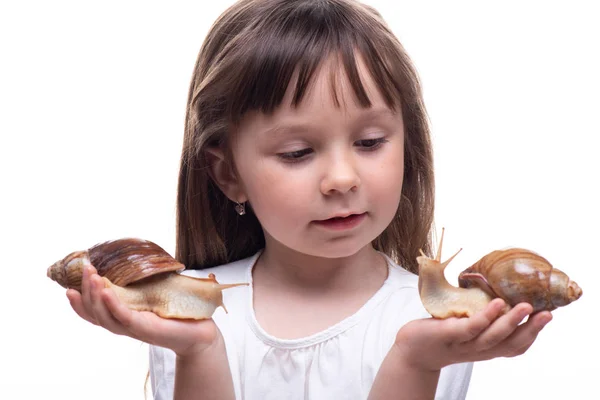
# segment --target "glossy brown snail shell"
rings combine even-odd
[[[220,284],[212,273],[206,278],[196,278],[180,274],[186,267],[177,261],[158,245],[150,241],[134,238],[126,238],[98,244],[86,250],[73,252],[55,263],[47,269],[47,276],[65,288],[70,288],[81,291],[82,272],[85,265],[93,265],[103,279],[105,286],[113,290],[121,302],[131,309],[139,311],[151,311],[164,318],[187,319],[206,319],[212,316],[217,307],[222,306],[226,310],[222,297],[222,290],[233,287],[248,285],[246,283]]]
[[[444,275],[444,269],[458,253],[441,263],[441,251],[444,230],[442,234],[435,259],[428,258],[423,254],[417,258],[419,265],[419,293],[425,309],[435,318],[464,317],[471,316],[484,308],[493,299],[500,296],[507,304],[505,311],[522,302],[531,304],[534,312],[545,310],[551,311],[559,307],[567,305],[581,297],[582,289],[563,272],[555,268],[543,257],[529,250],[518,248],[493,251],[459,274],[459,288],[449,284]]]

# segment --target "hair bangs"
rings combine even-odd
[[[361,79],[357,57],[364,59],[367,71],[371,75],[387,105],[395,111],[400,103],[400,88],[395,76],[387,69],[381,57],[390,55],[382,53],[382,49],[395,46],[390,37],[375,29],[345,2],[323,1],[316,5],[312,2],[306,2],[306,7],[281,5],[264,20],[243,35],[238,48],[242,54],[234,58],[243,62],[228,69],[231,74],[230,78],[233,82],[227,112],[231,121],[236,125],[247,111],[270,113],[280,106],[287,91],[291,89],[290,84],[294,85],[291,105],[295,107],[300,104],[308,90],[316,73],[329,58],[334,58],[330,69],[332,96],[336,106],[340,106],[337,87],[340,78],[338,74],[343,71],[359,104],[366,108],[371,106],[371,102]]]

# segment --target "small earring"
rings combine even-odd
[[[245,204],[243,203],[236,202],[235,209],[237,213],[241,216],[245,214],[246,212],[245,208]]]

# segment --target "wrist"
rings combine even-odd
[[[212,342],[201,342],[177,353],[175,372],[174,399],[188,399],[201,397],[202,399],[235,400],[233,382],[224,341],[220,333]]]
[[[178,359],[182,360],[186,360],[201,357],[215,353],[224,349],[224,341],[221,334],[218,329],[213,341],[207,342],[199,341],[185,348],[181,349],[174,350],[175,353]]]
[[[428,355],[423,353],[417,354],[413,351],[411,351],[410,347],[401,341],[396,341],[393,346],[392,351],[397,362],[402,368],[410,369],[416,373],[438,375],[440,373],[442,366],[431,365],[427,362],[428,358]]]

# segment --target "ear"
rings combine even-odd
[[[210,176],[215,183],[225,195],[232,201],[242,203],[247,201],[242,185],[233,165],[228,161],[222,148],[215,147],[208,147],[204,149]]]

